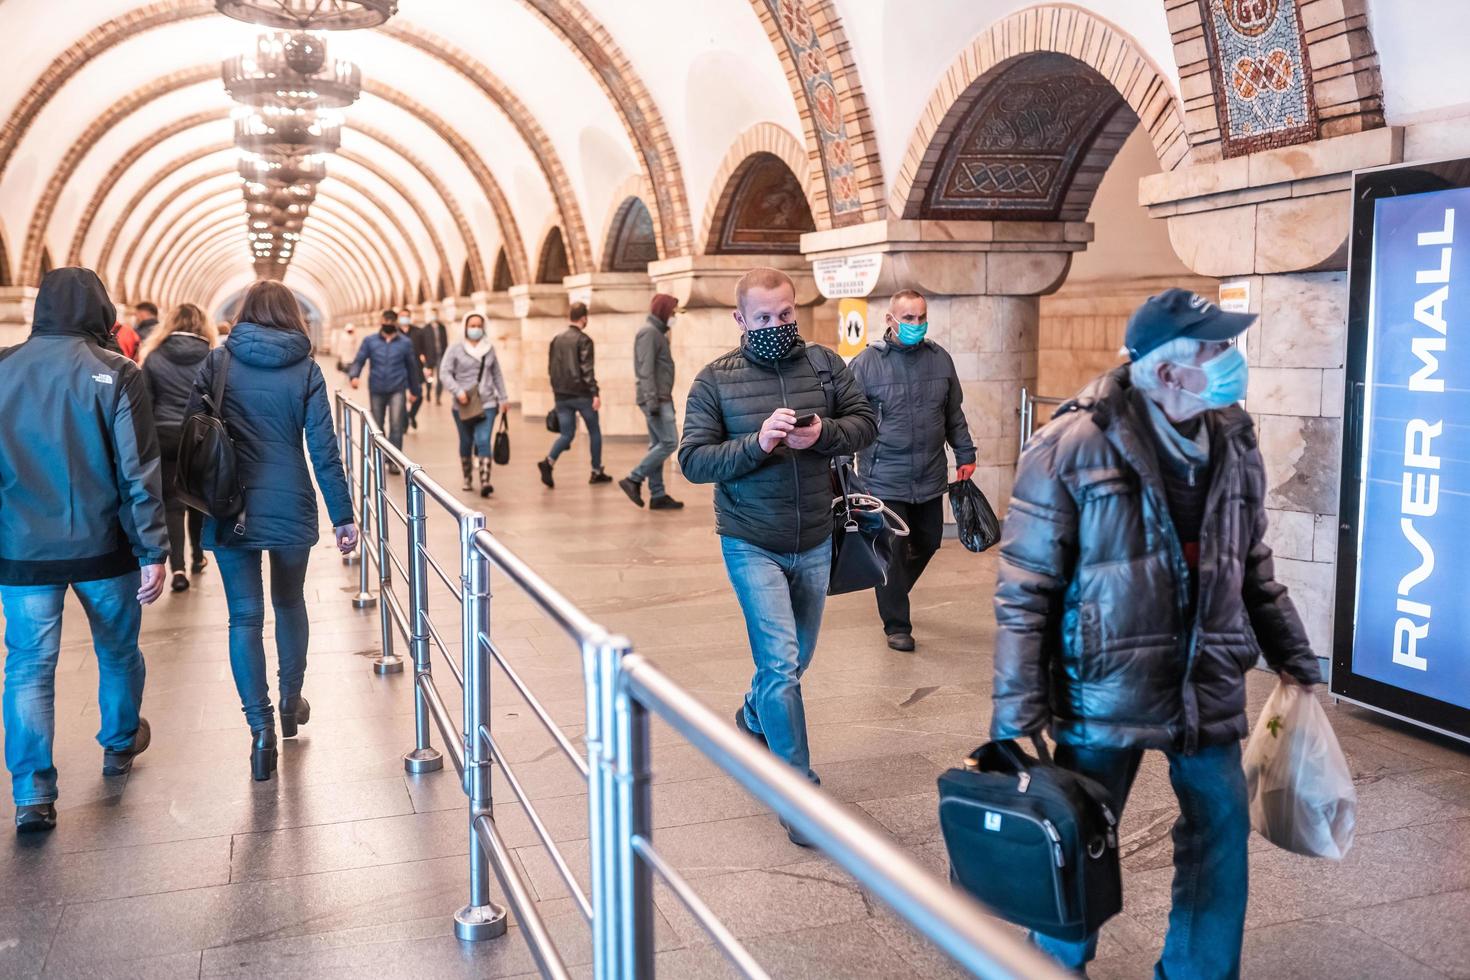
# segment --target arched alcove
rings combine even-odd
[[[37,282],[37,286],[54,268],[54,264],[48,248],[43,248],[41,252],[39,266],[39,276]]]
[[[438,279],[438,287],[435,298],[439,301],[446,300],[453,293],[453,281],[448,272],[444,269]]]
[[[515,284],[505,250],[501,248],[498,252],[493,273],[491,291],[496,292],[503,292],[511,288]]]
[[[560,227],[553,227],[546,237],[541,248],[537,265],[536,282],[540,284],[560,284],[570,273],[570,269],[563,237]]]
[[[643,200],[635,196],[627,198],[619,207],[609,229],[609,237],[604,252],[603,267],[606,272],[646,272],[649,264],[659,258],[653,219]]]
[[[416,303],[421,305],[428,302],[429,291],[427,282],[421,280],[418,285],[416,297]]]
[[[732,174],[716,208],[707,249],[709,253],[800,253],[800,235],[817,229],[800,182],[785,161],[770,152],[757,152],[749,156]]]
[[[470,263],[466,261],[463,266],[460,278],[460,290],[459,295],[463,296],[467,296],[474,292],[474,279]]]
[[[0,288],[12,286],[10,270],[10,263],[3,229],[0,229]]]

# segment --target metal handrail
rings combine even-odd
[[[1059,406],[1066,403],[1067,399],[1034,395],[1024,386],[1020,389],[1018,414],[1020,418],[1020,451],[1024,449],[1035,431],[1035,405]]]

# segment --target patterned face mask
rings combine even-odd
[[[796,323],[790,323],[748,330],[745,337],[745,343],[748,350],[757,357],[769,360],[775,360],[784,356],[792,347],[798,336],[798,327]]]

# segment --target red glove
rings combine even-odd
[[[956,467],[956,482],[963,482],[969,480],[973,475],[976,465],[972,463],[970,464],[962,464]]]

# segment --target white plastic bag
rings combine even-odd
[[[1243,758],[1252,827],[1275,845],[1297,854],[1338,860],[1345,856],[1353,841],[1356,819],[1356,794],[1351,774],[1325,712],[1313,694],[1301,685],[1279,682],[1266,703],[1245,750]]]

